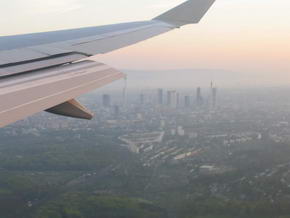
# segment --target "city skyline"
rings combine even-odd
[[[195,218],[234,217],[242,213],[242,218],[252,217],[261,218],[285,217],[289,214],[290,158],[290,118],[289,89],[262,89],[238,91],[233,89],[218,93],[218,107],[214,110],[205,105],[201,107],[186,107],[181,103],[179,107],[160,105],[149,95],[154,95],[157,101],[159,89],[128,92],[128,103],[126,107],[116,105],[116,101],[122,93],[93,94],[89,97],[84,95],[82,100],[96,115],[91,121],[87,121],[57,116],[43,112],[1,129],[0,134],[2,140],[0,158],[2,165],[0,176],[3,181],[0,185],[2,192],[9,199],[2,198],[0,215],[19,218],[19,214],[27,214],[27,218],[51,216],[40,216],[36,214],[57,214],[72,210],[86,217],[93,218],[103,210],[98,201],[91,200],[122,196],[138,198],[133,202],[150,202],[149,211],[175,212],[178,218],[187,213],[189,217]],[[128,200],[124,199],[124,204],[117,204],[118,209],[114,217],[124,217],[122,211],[128,211]],[[202,87],[201,93],[207,102],[209,92],[214,86],[209,82],[206,87]],[[111,107],[102,107],[102,96],[110,94]],[[112,202],[101,201],[101,205],[105,203],[110,218],[112,213]],[[180,92],[182,96],[190,94],[192,98],[196,89],[192,88],[185,93],[179,89],[175,93]],[[140,105],[140,93],[144,95],[144,104]],[[88,204],[82,200],[87,198],[91,199]],[[166,214],[157,218],[170,218]],[[95,212],[92,212],[86,208],[95,208]],[[190,216],[204,210],[202,214]],[[229,202],[239,202],[232,206]],[[139,217],[140,212],[132,217]],[[269,216],[264,215],[271,212]]]
[[[132,98],[132,93],[138,93],[137,96],[138,96],[135,103],[139,104],[141,108],[146,105],[152,105],[161,107],[165,107],[173,109],[182,108],[192,108],[215,109],[218,104],[218,88],[212,81],[209,87],[197,87],[195,91],[193,88],[191,89],[184,90],[176,89],[159,88],[155,89],[146,89],[139,91],[137,90],[133,91],[131,90],[124,93],[126,99],[128,97],[128,93]],[[103,92],[102,97],[102,104],[103,108],[110,108],[115,110],[117,105],[118,110],[122,107],[128,107],[130,104],[127,102],[120,101],[120,95],[114,92],[106,90],[108,92]]]
[[[172,218],[290,218],[290,31],[288,27],[290,1],[254,0],[121,0],[10,0],[1,2],[0,14],[5,18],[0,21],[0,101],[0,217],[11,218]],[[154,36],[158,37],[129,47],[125,47]],[[158,34],[168,32],[163,37]]]

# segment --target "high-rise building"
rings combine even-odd
[[[161,105],[163,104],[163,90],[162,89],[158,89],[158,94],[157,98],[158,100],[158,104]]]
[[[127,76],[125,76],[124,81],[124,85],[122,95],[122,103],[123,107],[126,106],[127,106]]]
[[[184,99],[184,105],[186,108],[190,107],[190,96],[185,96]]]
[[[180,103],[180,94],[178,93],[176,93],[176,107],[179,107]]]
[[[167,94],[167,104],[169,107],[176,108],[179,102],[179,94],[174,90],[170,90],[172,91],[168,91]]]
[[[167,105],[170,106],[171,104],[171,95],[172,95],[171,91],[167,91]]]
[[[217,101],[217,88],[215,87],[213,88],[212,89],[212,106],[215,107],[216,107]]]
[[[196,93],[196,102],[198,106],[201,106],[203,102],[203,100],[201,92],[201,88],[199,87],[198,86]]]
[[[210,105],[213,109],[214,108],[216,107],[217,99],[217,88],[215,87],[214,86],[213,82],[211,82],[210,89],[211,96],[210,97]]]
[[[120,113],[120,107],[117,105],[115,105],[114,108],[114,115],[117,119],[119,117]]]
[[[140,95],[140,104],[143,105],[144,105],[145,101],[145,97],[143,93],[141,94]]]
[[[104,94],[102,99],[103,101],[103,106],[106,107],[110,107],[111,105],[111,96],[107,94]]]

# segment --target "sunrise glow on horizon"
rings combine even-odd
[[[243,71],[264,73],[280,80],[290,80],[290,43],[289,14],[290,4],[289,0],[282,0],[278,2],[270,0],[217,0],[200,24],[188,26],[124,49],[119,50],[105,55],[97,56],[96,59],[115,67],[123,69],[162,69],[195,68],[225,69],[239,72]],[[1,28],[0,35],[8,35],[31,32],[47,31],[59,29],[75,28],[82,27],[149,19],[184,1],[182,0],[140,0],[136,1],[128,0],[116,1],[106,0],[53,0],[46,2],[39,0],[27,0],[24,5],[22,0],[12,0],[3,4],[0,10],[8,19],[0,21]],[[19,14],[15,15],[14,10]]]

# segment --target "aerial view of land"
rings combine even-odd
[[[167,90],[129,91],[125,100],[121,101],[116,92],[109,93],[104,97],[102,93],[88,95],[81,99],[96,115],[93,121],[85,121],[55,116],[44,112],[4,128],[0,129],[0,218],[11,218],[160,218],[288,218],[290,213],[290,103],[289,88],[231,89],[223,90],[212,87],[187,90]]]

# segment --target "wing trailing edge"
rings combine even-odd
[[[124,74],[104,64],[92,61],[82,61],[76,63],[34,72],[34,73],[18,75],[17,77],[10,77],[3,79],[1,84],[0,82],[0,103],[0,127],[3,127],[7,125],[39,112],[47,110],[59,114],[81,118],[90,119],[91,115],[82,106],[70,100],[81,95],[108,84],[114,81],[125,77]],[[63,105],[62,106],[63,102],[68,102]]]

